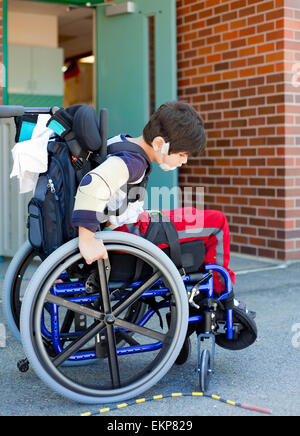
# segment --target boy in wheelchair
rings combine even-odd
[[[143,195],[152,166],[155,161],[163,171],[171,171],[187,163],[189,157],[202,154],[205,148],[206,138],[202,120],[194,109],[185,102],[168,102],[160,107],[152,116],[141,136],[134,138],[124,134],[117,135],[108,141],[108,158],[100,165],[84,176],[77,191],[71,225],[78,227],[80,252],[88,265],[100,259],[108,259],[108,254],[102,240],[94,237],[99,227],[103,230],[114,230],[136,234],[152,241],[161,248],[169,246],[171,251],[178,241],[183,248],[184,242],[203,241],[205,248],[198,271],[206,264],[216,264],[225,268],[234,284],[236,275],[229,269],[230,253],[230,233],[227,219],[222,212],[214,210],[199,211],[193,208],[187,208],[160,212],[153,221],[152,214],[143,210]],[[256,337],[256,329],[253,312],[249,312],[243,304],[235,300],[232,292],[223,303],[224,307],[233,309],[235,317],[242,324],[245,331],[241,341],[219,341],[219,345],[231,349],[241,349],[252,344]],[[189,336],[197,327],[189,327],[188,334],[182,350],[176,362],[180,364],[184,363],[189,355],[190,347]],[[216,299],[224,292],[225,288],[221,275],[213,271],[213,289]],[[178,258],[170,256],[178,268],[183,267]],[[199,297],[189,311],[193,313],[200,302]],[[114,145],[118,145],[118,151],[114,153]],[[132,191],[136,193],[138,188],[138,195],[132,195]],[[124,144],[120,152],[120,143]],[[198,253],[193,253],[196,259]],[[155,227],[154,221],[159,223]],[[168,222],[168,229],[164,223]],[[173,254],[177,252],[174,247]]]

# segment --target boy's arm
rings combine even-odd
[[[107,258],[107,253],[102,241],[93,237],[99,225],[97,214],[103,212],[111,196],[127,182],[129,178],[129,172],[127,166],[121,158],[114,156],[110,156],[106,161],[86,175],[81,182],[77,192],[72,218],[72,225],[79,228],[79,248],[82,255],[88,264],[89,264],[101,258]]]

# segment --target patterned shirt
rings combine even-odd
[[[109,221],[115,228],[124,224],[137,222],[139,216],[143,211],[143,205],[144,201],[127,202],[126,194],[127,190],[124,187],[124,183],[137,184],[143,180],[148,165],[144,157],[137,153],[122,151],[107,156],[106,166],[111,162],[114,173],[110,175],[114,180],[118,189],[107,198],[100,203],[96,200],[105,198],[105,193],[103,189],[103,181],[106,178],[101,179],[101,165],[84,176],[78,188],[75,205],[72,216],[72,225],[75,227],[83,227],[95,232],[98,228],[100,223],[108,221],[107,210],[109,213]],[[120,142],[128,142],[129,135],[121,134],[108,139],[108,145]],[[123,177],[118,186],[118,180],[114,177],[118,174]],[[119,210],[120,215],[114,215],[114,212]],[[85,187],[89,189],[83,193]],[[98,177],[93,176],[97,173]],[[99,182],[102,182],[100,186]]]

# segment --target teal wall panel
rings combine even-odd
[[[176,18],[176,0],[135,0],[136,9],[135,13],[106,17],[104,7],[98,7],[96,15],[97,79],[97,103],[98,109],[105,107],[109,109],[109,134],[113,135],[122,132],[137,136],[141,135],[142,131],[150,116],[150,98],[151,93],[149,44],[150,40],[149,17],[153,17],[154,31],[155,105],[155,110],[164,102],[177,99]],[[155,165],[150,179],[148,191],[149,197],[149,207],[153,204],[150,193],[152,187],[159,188],[171,188],[178,185],[178,171],[164,172]],[[170,208],[177,207],[177,196],[172,196]]]
[[[63,107],[63,96],[53,96],[39,95],[17,94],[8,94],[8,104],[13,105],[19,105],[27,107],[47,107],[56,106]]]

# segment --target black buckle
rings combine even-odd
[[[178,270],[182,278],[185,278],[186,274],[185,270],[182,266],[181,268],[178,268]]]
[[[84,164],[84,163],[83,159],[78,157],[78,158],[74,156],[72,156],[72,164],[76,171],[77,170],[81,170]]]

